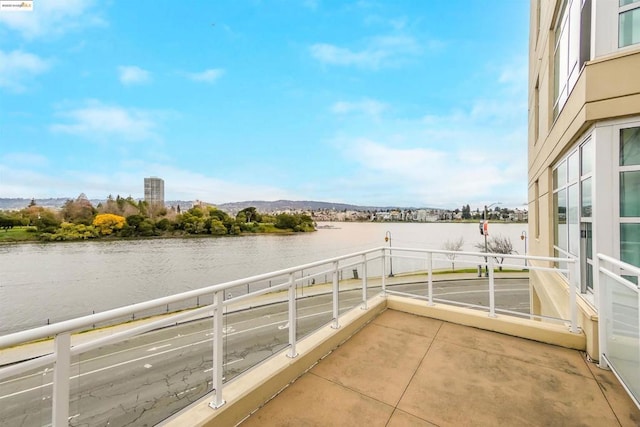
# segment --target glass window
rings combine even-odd
[[[640,42],[640,8],[635,8],[619,14],[619,47],[626,47]]]
[[[555,245],[567,251],[567,202],[566,189],[563,189],[554,194],[554,220],[555,226],[554,241]]]
[[[635,128],[622,129],[620,132],[620,166],[636,165],[640,165],[640,126]]]
[[[583,180],[581,184],[581,194],[582,198],[581,205],[581,216],[587,218],[592,216],[592,178],[588,178]]]
[[[620,172],[620,217],[640,217],[640,171]]]
[[[579,155],[577,151],[568,157],[568,182],[573,182],[577,180],[579,176]]]
[[[590,21],[591,5],[590,0],[565,0],[562,5],[562,9],[559,20],[555,23],[554,34],[555,38],[553,72],[554,79],[553,118],[555,119],[564,105],[570,93],[578,78],[582,63],[590,58]]]
[[[567,180],[566,177],[567,172],[566,171],[566,161],[560,164],[553,172],[553,183],[554,189],[556,189],[565,185]]]
[[[581,174],[584,175],[591,173],[593,169],[593,145],[591,140],[587,141],[581,148],[582,155],[581,156]]]
[[[568,241],[569,245],[567,251],[574,255],[579,255],[580,233],[579,221],[578,186],[579,185],[575,184],[568,187],[568,207],[567,211],[568,215],[568,234],[569,232]]]
[[[640,0],[619,0],[619,6],[623,6],[631,4],[635,2],[640,2]]]
[[[640,266],[640,223],[620,223],[620,239],[621,251],[620,249],[621,260],[625,262],[636,266]]]
[[[584,254],[587,258],[592,259],[593,255],[592,242],[592,223],[584,222],[586,223],[582,223],[581,237],[584,239],[584,244],[585,254]]]

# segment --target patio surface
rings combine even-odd
[[[386,310],[242,423],[242,427],[261,426],[497,426],[640,426],[640,412],[612,373],[586,361],[581,352],[392,310]]]

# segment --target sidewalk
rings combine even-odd
[[[0,349],[0,367],[26,360],[32,359],[53,353],[53,338],[8,348]],[[171,316],[176,313],[168,313],[116,325],[75,333],[71,337],[71,345],[74,346],[112,335],[125,330]],[[286,301],[288,297],[286,290],[256,296],[250,299],[228,305],[227,313],[235,312]],[[305,298],[322,294],[326,294],[332,292],[332,283],[328,282],[297,288],[297,298]],[[427,280],[427,274],[402,274],[385,278],[386,285],[402,284],[423,282]],[[433,281],[440,281],[467,280],[479,279],[475,273],[447,273],[447,274],[433,274]],[[340,291],[362,289],[362,279],[342,279],[340,283]],[[528,272],[501,272],[496,271],[495,276],[500,279],[519,278],[528,278]],[[368,278],[368,288],[381,288],[381,277]],[[200,315],[181,322],[184,323],[208,317]],[[213,315],[212,310],[208,316]]]

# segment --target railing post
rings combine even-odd
[[[386,251],[383,247],[382,252],[382,264],[381,285],[381,289],[382,296],[386,296]]]
[[[337,329],[340,327],[339,322],[339,283],[338,276],[339,272],[338,267],[338,262],[336,261],[334,262],[333,283],[332,287],[333,303],[333,321],[332,328]]]
[[[571,267],[570,272],[569,288],[570,298],[570,333],[578,333],[579,331],[577,324],[577,303],[576,288],[579,283],[578,280],[577,269],[579,268],[578,263],[574,261],[570,263]]]
[[[367,301],[367,293],[368,289],[367,278],[367,258],[366,254],[362,254],[362,259],[362,304],[361,308],[364,310],[368,310]]]
[[[296,350],[296,291],[294,279],[294,274],[290,272],[289,277],[289,287],[288,291],[289,301],[288,307],[289,331],[289,340],[290,348],[287,356],[291,358],[295,358],[298,354]]]
[[[494,265],[495,261],[493,257],[489,257],[487,261],[489,282],[489,317],[497,317],[495,313],[495,292],[494,269]]]
[[[605,276],[600,270],[601,259],[596,255],[594,258],[594,269],[596,273],[593,277],[597,278],[595,285],[597,290],[598,324],[599,346],[599,362],[598,366],[603,369],[608,369],[609,367],[604,357],[608,353],[607,342],[607,323],[609,319],[609,299],[607,293],[608,289],[605,288]]]
[[[433,299],[433,253],[428,251],[427,256],[427,261],[428,283],[428,306],[434,306]]]
[[[213,341],[212,382],[215,391],[214,400],[208,404],[212,409],[218,409],[226,403],[222,398],[223,378],[223,304],[224,291],[217,291],[214,293],[213,308]]]
[[[69,420],[69,403],[70,381],[70,366],[71,362],[70,347],[70,332],[65,332],[55,336],[54,345],[54,351],[55,357],[53,377],[52,414],[52,425],[55,427],[64,427],[68,426]]]

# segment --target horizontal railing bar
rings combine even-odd
[[[223,306],[227,306],[248,299],[258,296],[287,289],[289,285],[288,282],[257,290],[250,293],[239,295],[235,297],[230,298],[223,301]],[[285,298],[283,301],[287,299]]]
[[[53,324],[11,334],[0,337],[0,349],[12,346],[17,344],[54,336],[61,333],[85,328],[91,325],[127,316],[137,312],[152,309],[156,307],[174,303],[224,290],[249,283],[261,281],[299,271],[316,267],[346,259],[382,250],[377,248],[352,254],[344,255],[272,272],[235,280],[182,293],[134,304],[124,307],[117,308],[94,314],[68,320]]]
[[[155,330],[186,319],[199,316],[212,310],[211,304],[197,309],[173,314],[163,318],[121,331],[84,343],[71,347],[71,357],[92,350],[96,348],[114,343],[124,339],[143,334],[150,331]],[[15,375],[53,363],[55,357],[52,353],[38,358],[25,361],[6,367],[0,369],[0,379]]]
[[[35,358],[23,361],[10,365],[0,368],[0,380],[4,379],[32,370],[54,363],[56,358],[55,354],[51,353]]]
[[[599,267],[599,271],[615,281],[620,284],[628,288],[628,289],[637,293],[640,291],[639,287],[635,284],[617,274],[610,271],[603,267]]]
[[[517,259],[523,259],[541,261],[555,261],[573,263],[577,262],[575,258],[560,258],[554,257],[534,256],[514,254],[505,254],[486,252],[454,251],[435,249],[405,248],[399,247],[382,247],[387,253],[390,249],[394,251],[417,252],[439,254],[465,255],[477,257],[496,257],[494,256]]]
[[[597,256],[600,259],[615,265],[631,273],[631,275],[640,275],[640,267],[629,264],[622,261],[600,253],[598,253]]]

